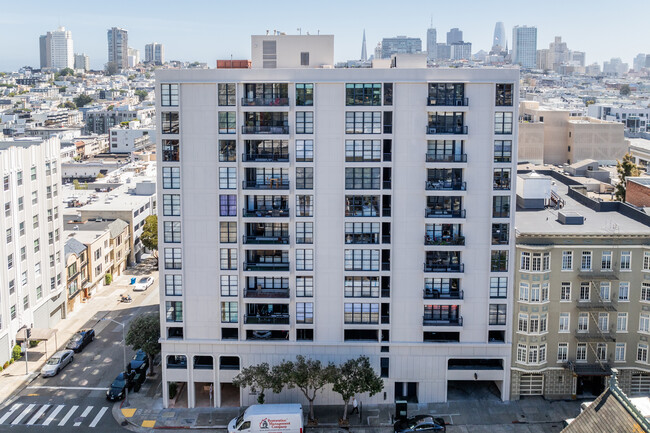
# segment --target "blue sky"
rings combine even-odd
[[[504,21],[509,42],[513,25],[533,25],[538,27],[538,48],[546,48],[556,35],[562,36],[572,50],[587,51],[587,64],[620,57],[631,65],[633,57],[640,52],[650,53],[650,26],[647,22],[650,11],[650,0],[549,0],[545,1],[483,0],[328,0],[322,1],[266,0],[181,0],[114,0],[108,1],[84,0],[33,0],[3,8],[0,17],[0,71],[14,70],[25,65],[39,66],[38,36],[61,25],[72,31],[75,52],[83,52],[89,55],[92,68],[101,68],[106,61],[106,29],[115,25],[129,30],[129,45],[140,50],[143,57],[145,44],[154,41],[164,43],[167,59],[208,62],[214,68],[216,58],[250,58],[250,34],[264,34],[266,30],[279,30],[296,35],[299,27],[305,33],[335,34],[335,60],[357,59],[360,55],[362,32],[366,28],[368,55],[382,37],[405,35],[425,39],[431,16],[440,41],[451,27],[459,27],[464,33],[464,40],[472,42],[474,53],[480,49],[489,50],[496,21]]]

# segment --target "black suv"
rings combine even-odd
[[[94,339],[95,335],[95,331],[92,329],[85,329],[87,330],[82,330],[74,334],[66,346],[66,349],[70,349],[77,353],[79,352],[88,344]]]

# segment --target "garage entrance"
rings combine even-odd
[[[605,389],[605,378],[608,376],[598,375],[579,375],[577,382],[577,394],[578,398],[582,398],[595,397],[599,396]]]
[[[525,374],[520,376],[520,396],[543,395],[544,383],[544,376],[539,374]]]
[[[195,402],[194,407],[210,407],[211,399],[210,401],[211,388],[212,383],[206,382],[194,382],[195,392]]]
[[[630,394],[633,396],[647,396],[650,392],[650,374],[638,373],[636,374],[632,374],[631,381],[631,387]]]

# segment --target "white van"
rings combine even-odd
[[[303,433],[303,412],[301,404],[265,404],[263,405],[253,405],[247,408],[242,415],[234,419],[228,424],[228,433]]]

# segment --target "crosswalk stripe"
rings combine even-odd
[[[43,414],[50,406],[49,404],[44,404],[37,412],[27,423],[27,425],[33,425]]]
[[[35,404],[29,404],[21,414],[13,420],[12,425],[16,425],[20,423],[25,416],[34,408]]]
[[[81,425],[81,424],[90,412],[92,411],[93,407],[94,406],[88,406],[83,412],[80,417],[79,421],[75,422],[73,426],[77,427]]]
[[[102,407],[98,414],[95,417],[88,427],[93,428],[99,423],[99,422],[102,417],[106,411],[107,411],[108,407]]]
[[[16,410],[22,406],[22,403],[15,403],[11,408],[5,415],[0,418],[0,424],[3,424]]]
[[[47,426],[53,421],[58,414],[65,406],[66,405],[58,405],[52,412],[48,417],[42,424],[42,425]]]
[[[78,409],[79,406],[75,404],[59,423],[58,426],[64,426],[66,423],[77,409]]]

